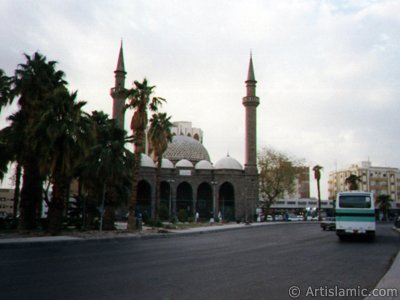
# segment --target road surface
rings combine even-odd
[[[256,227],[249,226],[244,229],[183,236],[168,236],[164,238],[110,240],[106,241],[89,241],[66,244],[45,244],[23,247],[0,249],[0,299],[54,299],[58,300],[71,299],[247,299],[290,299],[289,290],[300,293],[299,299],[323,299],[316,293],[333,288],[372,289],[386,272],[393,258],[400,249],[399,234],[392,231],[389,225],[378,225],[376,242],[372,243],[359,241],[339,242],[334,232],[323,232],[317,224],[291,223]],[[362,299],[361,295],[351,299]]]

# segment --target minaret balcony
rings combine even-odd
[[[244,106],[258,106],[260,102],[259,97],[255,96],[245,96],[247,97],[243,97],[243,102],[242,102]]]
[[[110,94],[113,98],[115,96],[119,96],[123,95],[123,93],[127,90],[124,88],[119,87],[115,87],[110,89]]]

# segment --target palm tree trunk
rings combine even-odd
[[[158,221],[159,219],[159,215],[160,197],[160,182],[161,168],[162,158],[159,158],[156,172],[156,190],[155,209],[154,208],[155,215],[155,220]]]
[[[114,230],[115,228],[115,212],[117,200],[116,187],[116,185],[112,182],[113,183],[108,183],[106,186],[106,195],[104,211],[103,222],[103,230]]]
[[[128,207],[128,213],[129,211],[127,229],[132,231],[133,230],[137,230],[136,217],[137,195],[137,190],[139,171],[140,169],[141,153],[136,151],[136,148],[135,150],[134,157],[133,170],[132,185],[130,199]]]
[[[42,198],[42,184],[43,182],[39,172],[38,164],[36,158],[29,157],[24,165],[23,182],[21,193],[20,209],[19,226],[19,230],[28,230],[35,229],[36,225],[37,209],[40,204],[41,206]]]
[[[136,220],[137,194],[137,190],[139,174],[140,169],[141,165],[141,155],[144,151],[143,143],[144,141],[144,131],[139,131],[135,133],[136,138],[134,156],[133,170],[132,185],[130,200],[128,207],[129,214],[128,219],[127,230],[137,230],[138,228]]]
[[[16,179],[15,180],[15,186],[13,204],[13,217],[16,218],[17,218],[18,213],[18,209],[20,194],[20,187],[21,183],[22,169],[21,165],[17,162],[15,174]]]
[[[321,221],[321,203],[320,188],[320,180],[318,177],[317,181],[317,185],[318,201],[318,221]]]
[[[54,180],[53,189],[53,193],[52,198],[50,202],[48,215],[49,223],[49,232],[53,235],[57,235],[61,231],[62,227],[64,213],[65,207],[65,196],[67,192],[67,180],[61,177],[56,177]]]

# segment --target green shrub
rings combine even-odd
[[[169,216],[169,213],[167,205],[166,206],[163,202],[160,206],[159,211],[159,216],[160,220],[168,220]]]
[[[228,222],[236,220],[235,219],[234,214],[234,210],[231,208],[226,208],[225,210],[224,217],[224,221]]]
[[[153,219],[148,218],[150,219],[147,219],[147,222],[145,222],[146,225],[150,227],[163,227],[163,225],[161,221],[159,220],[157,221]]]
[[[187,210],[181,209],[180,209],[177,214],[178,220],[181,222],[186,222],[188,217],[188,215],[186,211]]]

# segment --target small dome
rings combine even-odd
[[[147,155],[142,153],[141,156],[141,167],[147,167],[154,168],[156,167],[152,159]]]
[[[193,168],[193,164],[188,160],[187,159],[183,159],[181,160],[176,163],[176,167],[182,167]]]
[[[230,169],[239,170],[243,170],[243,168],[241,164],[235,159],[231,157],[227,156],[227,157],[220,159],[215,165],[215,169]]]
[[[202,170],[212,170],[213,168],[212,164],[208,161],[206,160],[202,160],[200,161],[195,165],[195,169]]]
[[[162,159],[161,168],[168,169],[173,169],[174,167],[173,163],[169,160],[164,158]]]
[[[171,143],[169,143],[168,147],[163,156],[171,161],[175,163],[182,159],[186,159],[192,162],[192,163],[196,163],[202,160],[206,160],[210,161],[210,158],[208,152],[204,146],[199,142],[191,137],[184,136],[180,135],[174,135]]]

